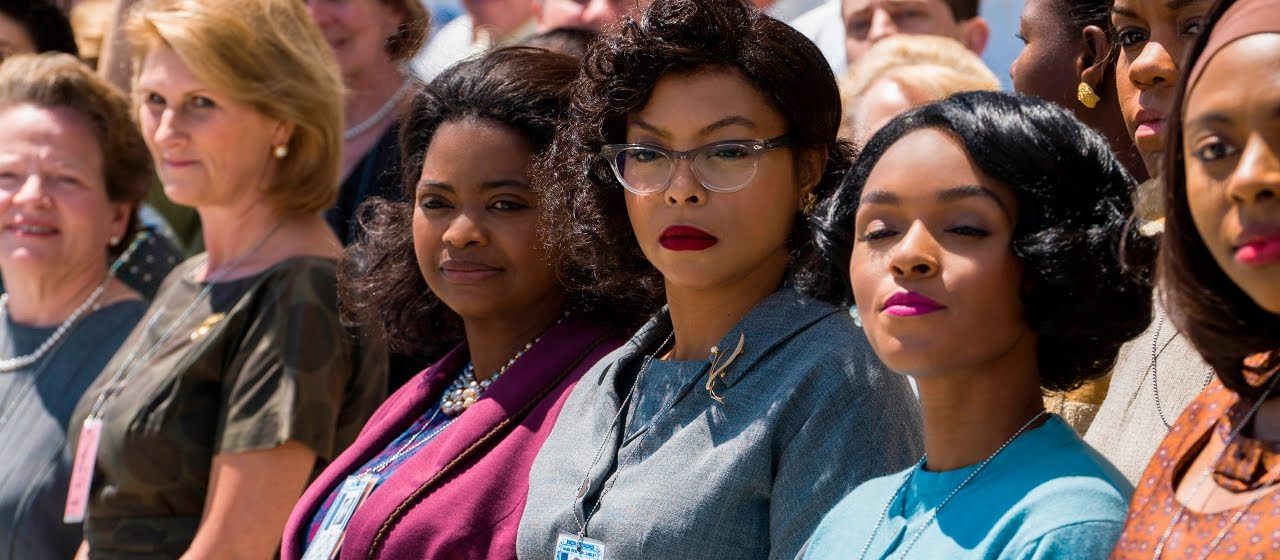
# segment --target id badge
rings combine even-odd
[[[562,532],[558,537],[552,560],[604,560],[605,545],[602,541],[586,538],[582,538]]]
[[[337,557],[347,526],[356,510],[374,489],[378,480],[376,476],[368,474],[362,474],[347,477],[323,519],[312,541],[304,553],[303,560],[329,560]]]
[[[81,430],[74,459],[64,512],[63,522],[69,524],[80,523],[84,520],[90,495],[92,481],[103,424],[102,419],[90,417],[85,420]]]

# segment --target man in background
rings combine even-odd
[[[836,74],[840,75],[877,41],[896,34],[940,35],[955,39],[976,54],[982,55],[990,37],[990,30],[986,21],[979,13],[979,0],[828,0],[824,4],[796,19],[792,25],[815,42],[824,53]]]

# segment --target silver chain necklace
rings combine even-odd
[[[939,513],[952,498],[972,480],[997,456],[1036,421],[1048,413],[1042,409],[1021,427],[1007,440],[985,459],[953,490],[949,493],[929,515],[907,544],[901,551],[898,557],[905,558],[907,554],[937,517]],[[907,472],[897,489],[887,502],[860,553],[859,560],[865,559],[877,533],[885,521],[892,505],[902,493],[916,471],[922,468],[927,459],[926,455],[921,458],[919,462]]]
[[[1156,410],[1161,421],[1168,429],[1172,429],[1172,424],[1165,415],[1160,397],[1158,378],[1158,358],[1163,352],[1180,334],[1175,330],[1174,335],[1162,346],[1158,346],[1161,331],[1165,321],[1165,315],[1157,309],[1158,316],[1152,344],[1152,356],[1148,371],[1152,380],[1152,388]],[[1202,392],[1212,380],[1214,373],[1211,369],[1203,381],[1202,386],[1198,392]]]
[[[406,80],[387,102],[382,105],[377,111],[366,120],[346,129],[343,134],[344,141],[349,141],[362,135],[388,117],[407,93],[410,89],[410,82]]]
[[[26,355],[0,359],[0,373],[7,373],[26,368],[39,361],[65,336],[83,314],[96,304],[103,294],[120,266],[129,259],[146,234],[139,235],[120,256],[113,263],[103,280],[90,294],[57,328],[51,335],[32,352]],[[8,320],[8,303],[9,293],[0,294],[0,320]]]
[[[1193,497],[1198,493],[1201,487],[1209,478],[1212,471],[1226,454],[1231,445],[1269,396],[1280,378],[1280,373],[1274,374],[1266,389],[1243,418],[1231,432],[1222,449],[1214,459],[1210,466],[1205,469],[1192,488],[1188,497]],[[1205,560],[1251,507],[1270,492],[1260,494],[1235,512],[1230,521],[1222,528],[1199,558]],[[1159,560],[1162,556],[1165,547],[1175,528],[1185,515],[1187,507],[1177,497],[1177,491],[1175,486],[1172,498],[1179,506],[1168,527],[1159,540],[1152,556],[1153,560]]]

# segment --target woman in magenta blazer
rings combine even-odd
[[[357,441],[332,463],[308,489],[292,513],[282,541],[285,560],[344,558],[515,558],[515,535],[528,493],[528,471],[572,387],[589,367],[620,345],[629,330],[654,309],[649,301],[605,300],[565,288],[552,264],[557,248],[546,247],[538,230],[544,202],[528,176],[531,161],[545,150],[566,107],[568,86],[577,74],[577,60],[539,49],[505,48],[462,63],[441,75],[417,95],[401,128],[408,204],[373,200],[362,210],[366,239],[351,248],[342,279],[346,307],[386,327],[388,342],[395,350],[442,357],[389,398],[365,426]]]

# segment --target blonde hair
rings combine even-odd
[[[344,91],[338,68],[329,48],[300,0],[145,0],[133,9],[123,30],[133,47],[134,80],[138,77],[144,57],[158,47],[170,47],[197,78],[215,90],[252,107],[272,119],[293,124],[295,129],[288,143],[288,157],[278,161],[270,184],[263,186],[263,194],[284,214],[299,214],[323,211],[336,201],[339,183],[343,122],[341,101]]]
[[[874,85],[884,80],[893,81],[913,102],[922,103],[937,101],[961,92],[982,90],[997,91],[1001,89],[1000,82],[980,58],[957,41],[948,37],[929,35],[895,35],[876,42],[858,62],[850,66],[848,75],[840,81],[843,112],[840,136],[847,136],[855,127],[852,113],[859,99]]]

